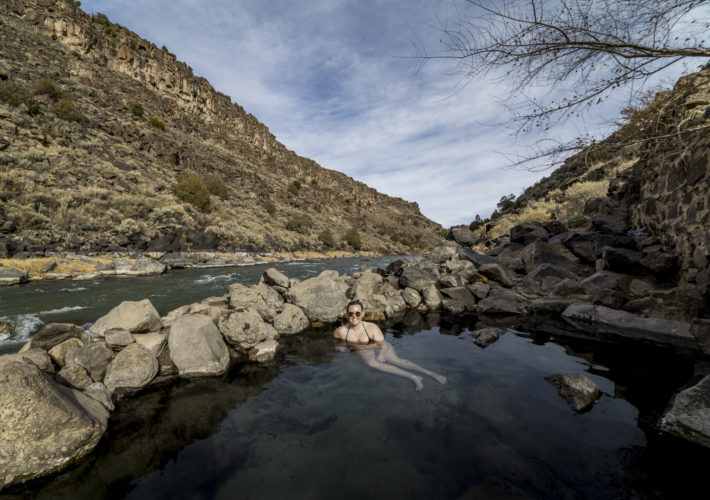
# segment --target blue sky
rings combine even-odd
[[[501,125],[506,113],[498,99],[506,95],[498,82],[481,80],[462,85],[446,63],[428,63],[418,70],[413,42],[416,38],[428,48],[437,47],[440,36],[434,28],[456,12],[456,0],[208,0],[83,0],[81,8],[90,13],[104,12],[112,22],[119,23],[159,46],[165,45],[196,72],[264,123],[284,146],[329,168],[340,171],[386,194],[417,202],[423,214],[447,227],[470,222],[476,214],[489,215],[502,195],[518,194],[547,173],[505,168],[508,163],[500,153],[510,153],[515,147],[510,131]],[[572,137],[580,131],[570,124],[564,133]],[[619,103],[606,111],[612,121]]]

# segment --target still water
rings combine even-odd
[[[628,498],[701,498],[710,452],[658,435],[655,424],[675,389],[692,380],[696,361],[686,354],[644,343],[587,336],[551,320],[525,318],[452,320],[435,315],[423,317],[413,312],[380,325],[399,355],[447,377],[444,386],[425,376],[423,391],[416,391],[409,380],[370,370],[357,353],[337,351],[329,329],[312,329],[300,335],[283,338],[281,352],[273,364],[237,366],[225,377],[193,380],[156,388],[120,403],[112,415],[107,434],[92,455],[61,474],[0,493],[2,499],[124,498],[133,499],[329,499]],[[591,410],[577,415],[543,377],[560,372],[584,373],[603,393]],[[506,328],[499,341],[484,349],[475,345],[470,330],[486,326]]]

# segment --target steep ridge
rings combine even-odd
[[[36,255],[48,250],[94,252],[117,250],[167,251],[210,249],[270,250],[363,249],[385,252],[410,252],[428,248],[441,239],[442,228],[419,213],[418,204],[387,196],[343,174],[323,168],[280,145],[267,127],[169,53],[102,16],[88,16],[74,2],[54,0],[7,0],[0,5],[0,227],[0,257]]]

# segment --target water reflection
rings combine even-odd
[[[694,361],[682,353],[644,343],[607,343],[538,319],[527,324],[519,318],[501,319],[447,318],[415,314],[381,325],[401,356],[443,373],[448,379],[446,386],[427,380],[421,393],[414,390],[408,381],[369,370],[356,355],[335,351],[330,328],[311,329],[303,334],[284,338],[279,359],[267,366],[243,365],[223,378],[202,379],[156,389],[120,403],[112,418],[107,436],[92,456],[59,476],[15,490],[1,498],[85,498],[347,498],[664,498],[683,488],[698,487],[703,478],[701,467],[710,457],[708,451],[659,437],[649,424],[665,406],[675,388],[693,375]],[[544,379],[548,374],[571,371],[585,373],[604,393],[591,411],[578,416]],[[475,345],[469,331],[486,326],[506,328],[500,340],[484,349]]]

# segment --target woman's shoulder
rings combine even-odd
[[[384,336],[384,334],[376,323],[368,322],[363,322],[367,329],[373,333],[379,333],[379,334]]]
[[[344,326],[340,326],[334,330],[333,335],[334,337],[339,338],[344,338],[347,332],[347,328],[343,325]]]

